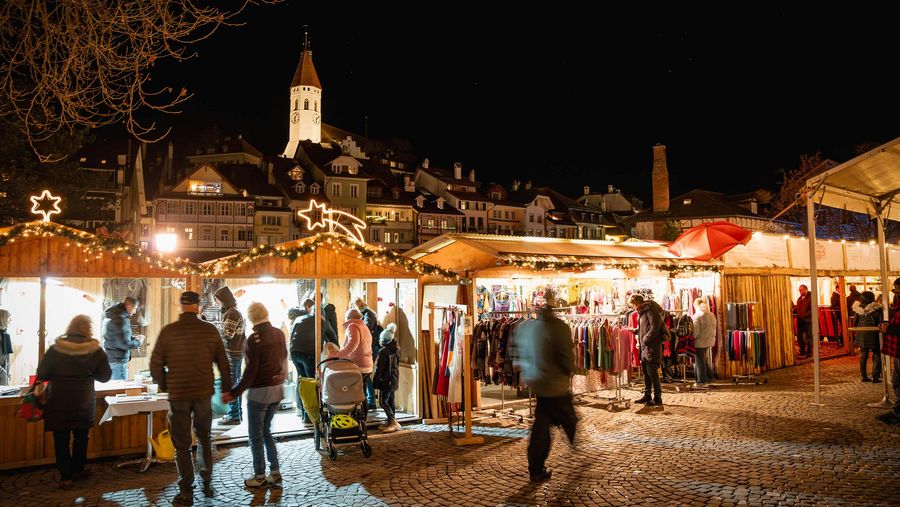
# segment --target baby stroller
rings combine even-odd
[[[336,460],[336,445],[359,444],[364,456],[369,458],[373,452],[367,440],[367,431],[366,422],[368,409],[365,397],[363,379],[358,367],[352,361],[345,359],[328,359],[319,363],[320,391],[319,416],[315,422],[314,437],[316,449],[321,449],[323,439],[327,446],[330,460]]]

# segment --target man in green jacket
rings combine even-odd
[[[166,325],[161,331],[151,355],[150,368],[152,376],[162,391],[168,392],[170,408],[168,419],[169,430],[175,450],[176,465],[179,476],[179,494],[173,499],[176,505],[192,505],[194,474],[191,452],[191,420],[198,440],[197,459],[205,496],[209,497],[214,495],[211,485],[212,471],[211,427],[212,419],[211,398],[214,392],[214,374],[212,365],[216,364],[220,372],[223,393],[232,387],[228,357],[216,326],[200,319],[200,295],[194,292],[184,292],[180,299],[182,311],[178,321]]]
[[[549,290],[544,292],[547,306],[538,311],[537,318],[520,324],[515,347],[515,357],[523,379],[535,394],[537,402],[534,419],[527,452],[531,482],[542,482],[550,479],[551,473],[544,466],[550,451],[551,440],[550,426],[562,426],[569,440],[570,445],[574,445],[577,420],[572,401],[571,378],[575,370],[574,346],[569,326],[554,315],[551,308],[555,301],[554,294]]]

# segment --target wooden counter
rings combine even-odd
[[[6,470],[55,463],[54,443],[52,433],[45,432],[43,420],[32,424],[16,416],[21,398],[17,396],[0,397],[0,470]],[[96,406],[95,423],[89,435],[88,458],[141,455],[146,452],[147,416],[142,414],[114,418],[99,427],[98,422],[107,408],[104,398],[125,392],[126,388],[135,387],[131,381],[112,381],[104,384],[96,383]],[[154,412],[153,423],[154,436],[165,428],[167,411]]]

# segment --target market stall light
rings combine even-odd
[[[177,244],[177,238],[176,234],[172,233],[159,233],[155,235],[156,245],[156,249],[161,252],[168,253],[174,252],[176,248]]]
[[[65,283],[61,280],[56,278],[46,278],[45,280],[48,285],[63,286],[64,284]]]
[[[276,279],[272,276],[263,276],[258,278],[259,283],[274,283]]]
[[[39,196],[31,196],[30,199],[32,203],[31,213],[42,216],[42,222],[50,222],[51,215],[62,213],[59,204],[62,199],[59,197],[51,195],[50,191],[45,189]]]

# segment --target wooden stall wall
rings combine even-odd
[[[723,332],[726,326],[724,311],[728,302],[758,302],[754,316],[755,325],[766,330],[767,355],[765,371],[794,365],[794,338],[791,319],[792,299],[790,281],[787,275],[724,275],[722,289],[722,312],[719,317]],[[742,375],[748,373],[742,363],[728,361],[724,341],[718,345],[721,349],[719,369],[725,372],[725,378],[729,378],[733,375]]]

